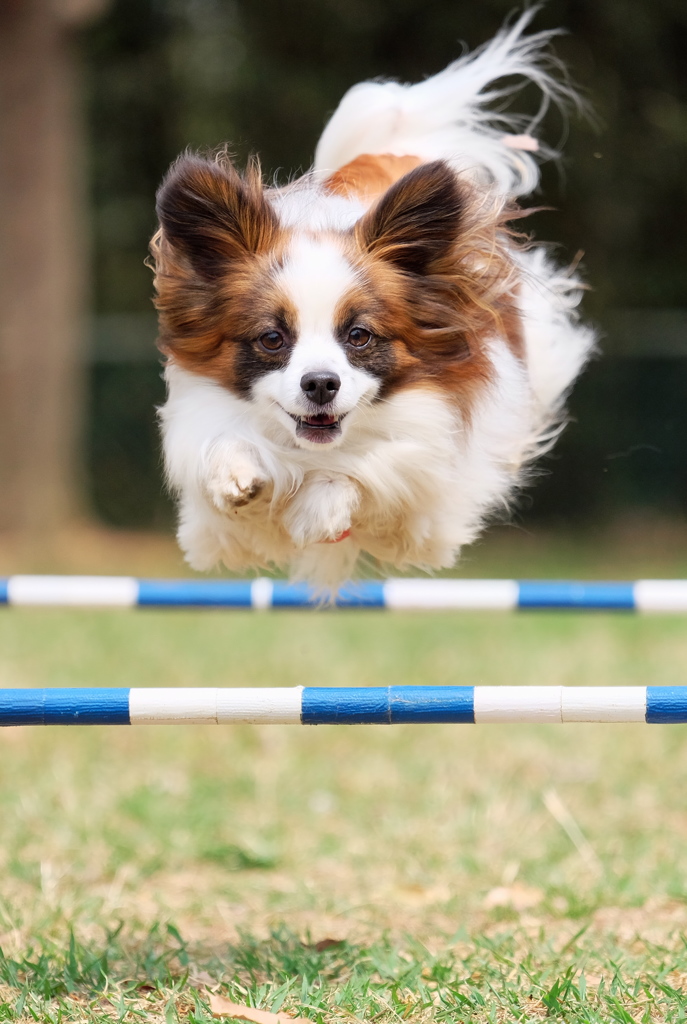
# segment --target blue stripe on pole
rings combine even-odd
[[[459,723],[474,723],[474,687],[400,686],[399,687],[343,688],[304,687],[302,698],[302,724],[385,724],[454,722]]]
[[[360,607],[373,608],[385,608],[384,582],[378,581],[360,581],[355,583],[348,583],[339,590],[336,597],[336,606],[341,607],[356,608]]]
[[[662,687],[648,686],[646,701],[646,722],[652,724],[660,724],[683,723],[687,722],[687,686],[676,686]]]
[[[400,686],[389,688],[390,696],[390,724],[417,723],[474,723],[474,687],[468,686]]]
[[[8,604],[8,578],[0,578],[0,604]]]
[[[31,690],[17,689],[0,690],[0,726],[37,725],[65,725],[130,724],[129,707],[129,689],[91,688],[48,688]]]
[[[271,607],[278,608],[327,607],[327,596],[307,584],[293,584],[282,581],[274,581]],[[341,608],[383,608],[385,605],[383,581],[360,581],[345,584],[336,594],[335,605]]]
[[[199,581],[195,580],[150,580],[144,579],[139,581],[138,605],[163,607],[174,606],[190,606],[252,608],[251,593],[252,583],[248,580]]]
[[[629,582],[598,582],[550,581],[519,581],[518,608],[543,609],[635,610],[634,584]]]
[[[302,694],[302,704],[301,719],[303,724],[385,724],[389,722],[389,699],[387,687],[361,688],[331,688],[305,687]]]
[[[323,603],[313,588],[306,584],[292,584],[282,581],[273,581],[272,608],[312,607]]]

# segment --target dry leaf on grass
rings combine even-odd
[[[313,1024],[307,1018],[293,1017],[284,1013],[277,1014],[247,1006],[243,1004],[237,1004],[220,995],[209,993],[209,1000],[210,1008],[213,1016],[227,1016],[252,1022],[256,1024]]]
[[[325,938],[318,941],[309,947],[318,952],[326,951],[344,945],[344,940],[332,938]]]

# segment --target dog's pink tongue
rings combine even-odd
[[[304,417],[303,422],[312,426],[326,426],[333,425],[336,421],[336,417],[331,415],[321,414],[317,414],[316,416]]]

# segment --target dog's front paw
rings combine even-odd
[[[285,517],[285,526],[295,545],[301,549],[315,543],[324,543],[338,540],[350,530],[353,514],[360,501],[360,495],[356,484],[350,479],[343,477],[317,477],[306,482],[293,499]]]
[[[219,449],[212,452],[206,463],[203,483],[205,492],[211,504],[220,512],[228,513],[247,505],[261,494],[268,483],[266,473],[250,453],[238,450],[223,451]]]

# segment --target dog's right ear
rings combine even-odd
[[[176,250],[186,257],[199,275],[207,279],[220,278],[235,261],[266,250],[273,244],[278,231],[277,217],[265,198],[258,163],[252,162],[243,178],[229,161],[224,159],[213,161],[185,154],[173,164],[158,191],[156,208],[164,239]]]

